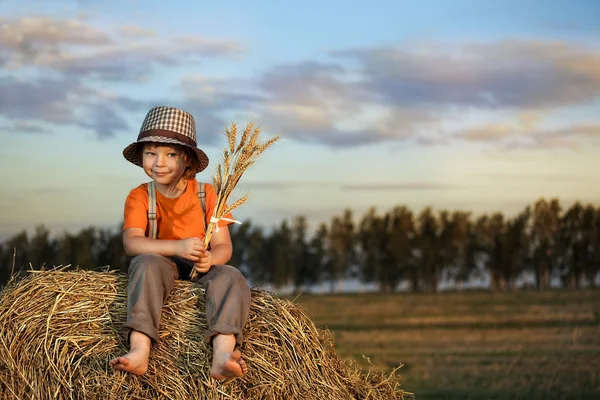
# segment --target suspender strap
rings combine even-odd
[[[157,222],[156,203],[156,199],[155,184],[153,180],[148,183],[148,213],[149,233],[149,237],[153,239],[157,239]],[[198,181],[197,190],[197,195],[200,200],[202,209],[204,215],[201,221],[204,230],[206,233],[206,200],[205,183]]]
[[[198,181],[197,188],[197,196],[199,197],[204,215],[203,214],[202,223],[203,229],[206,233],[206,201],[205,184],[202,182]]]
[[[149,198],[148,207],[148,211],[149,233],[149,237],[156,240],[157,234],[157,222],[156,205],[156,201],[155,184],[153,180],[148,183],[148,200]]]

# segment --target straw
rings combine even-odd
[[[175,400],[206,399],[214,400],[237,399],[289,400],[298,399],[357,399],[388,400],[411,398],[410,394],[403,392],[394,373],[363,373],[354,362],[346,362],[338,357],[329,331],[317,329],[303,309],[290,301],[263,290],[253,289],[250,313],[244,329],[244,342],[240,349],[248,365],[248,373],[242,377],[217,382],[209,376],[212,349],[202,340],[207,327],[203,289],[197,283],[178,280],[164,307],[159,334],[162,341],[151,350],[148,372],[140,376],[110,369],[109,360],[128,351],[121,333],[121,326],[126,317],[127,276],[113,271],[65,271],[58,269],[49,271],[30,271],[21,281],[12,281],[0,294],[0,399],[171,399]]]

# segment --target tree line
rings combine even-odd
[[[343,279],[354,278],[366,284],[375,284],[382,293],[394,292],[403,282],[413,291],[438,292],[442,281],[451,283],[459,289],[475,279],[486,277],[490,290],[516,290],[525,276],[532,277],[530,284],[538,289],[548,289],[555,280],[564,288],[595,286],[600,269],[600,207],[576,202],[564,210],[557,198],[541,198],[510,219],[500,212],[475,216],[469,211],[435,211],[429,207],[415,213],[405,206],[398,206],[381,214],[373,207],[356,220],[350,208],[320,226],[310,235],[306,218],[302,216],[284,220],[278,226],[268,229],[254,224],[249,220],[230,227],[234,249],[231,264],[239,268],[253,284],[270,284],[276,287],[292,287],[294,291],[324,282],[328,283],[330,291],[334,293]],[[24,231],[13,236],[0,245],[0,287],[13,275],[29,269],[68,265],[72,268],[95,269],[102,267],[126,272],[129,260],[123,251],[121,226],[114,230],[88,227],[76,234],[66,233],[53,237],[45,226],[39,225],[31,236]]]

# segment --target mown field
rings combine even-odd
[[[398,371],[404,390],[414,392],[417,400],[435,399],[600,399],[600,290],[587,290],[577,291],[553,290],[543,292],[531,291],[511,293],[468,292],[460,293],[375,295],[377,294],[322,296],[301,295],[294,301],[306,308],[317,326],[333,331],[338,354],[344,358],[354,359],[364,367],[389,371],[401,364],[405,365]]]

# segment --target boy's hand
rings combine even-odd
[[[199,260],[194,263],[194,267],[198,273],[204,273],[208,272],[212,265],[212,256],[210,251],[208,250],[202,250]]]
[[[190,260],[196,262],[199,260],[201,255],[204,250],[204,244],[200,238],[186,238],[178,241],[176,251],[178,257]]]

